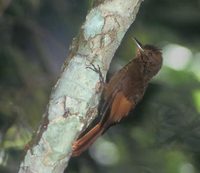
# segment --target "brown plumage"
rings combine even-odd
[[[134,39],[138,48],[136,53],[136,57],[120,70],[115,74],[113,76],[105,87],[103,94],[103,103],[98,114],[102,117],[99,123],[95,126],[87,133],[76,141],[75,142],[72,147],[73,151],[72,152],[72,156],[78,156],[84,151],[101,135],[111,126],[119,122],[123,118],[127,116],[131,109],[134,109],[136,105],[142,98],[144,94],[149,82],[153,76],[157,74],[161,67],[162,63],[162,55],[159,49],[151,45],[147,45],[143,46],[137,39]]]

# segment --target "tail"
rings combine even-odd
[[[76,141],[75,142],[72,147],[72,154],[73,158],[74,156],[78,156],[84,151],[89,148],[89,146],[93,144],[98,137],[103,133],[104,129],[100,124],[98,124],[94,127],[87,133],[82,137]]]

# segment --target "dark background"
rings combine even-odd
[[[118,125],[112,128],[91,147],[89,151],[77,158],[72,158],[66,171],[72,173],[104,173],[108,172],[119,173],[123,172],[132,173],[200,173],[200,48],[200,0],[191,1],[185,0],[145,0],[140,9],[135,22],[126,35],[113,60],[111,70],[115,71],[125,64],[134,56],[135,46],[130,37],[135,36],[143,43],[151,43],[163,49],[164,66],[159,74],[150,84],[143,100],[127,119]],[[91,5],[92,0],[10,0],[0,0],[0,173],[16,173],[24,153],[24,145],[31,139],[31,135],[37,127],[45,110],[51,90],[59,73],[63,62],[67,55],[69,46],[72,39],[78,32]]]

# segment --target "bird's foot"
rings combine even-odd
[[[97,65],[97,68],[92,62],[90,65],[86,67],[86,68],[90,69],[95,72],[99,74],[99,79],[101,84],[104,85],[105,83],[104,77],[103,76],[99,65]]]

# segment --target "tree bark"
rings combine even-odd
[[[83,129],[87,127],[90,122],[94,119],[97,114],[97,109],[99,100],[101,93],[99,74],[87,68],[91,63],[97,67],[99,66],[104,77],[105,77],[111,60],[123,37],[127,30],[135,19],[137,13],[142,0],[100,0],[88,14],[85,22],[82,26],[79,35],[74,39],[70,48],[70,52],[63,66],[61,74],[51,94],[50,100],[45,113],[41,124],[33,139],[24,159],[21,163],[19,173],[59,173],[63,172],[67,165],[71,155],[71,147],[73,142],[78,136]]]

